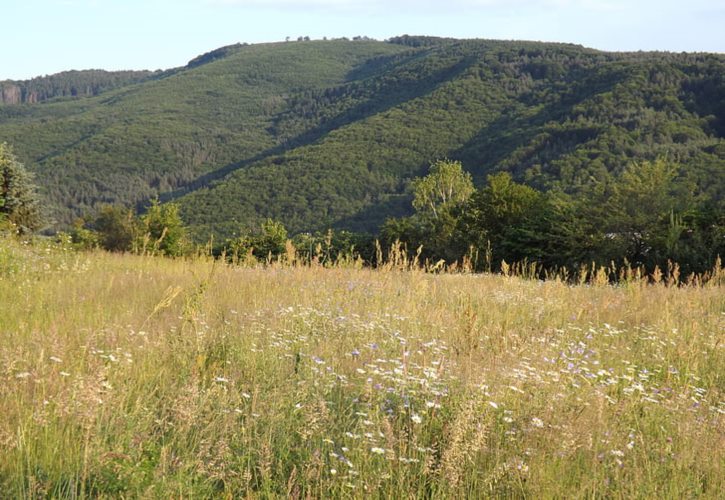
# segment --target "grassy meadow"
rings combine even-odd
[[[618,285],[570,285],[554,280],[543,282],[499,275],[435,274],[394,269],[374,270],[345,266],[232,266],[206,259],[172,259],[103,253],[81,253],[56,247],[0,241],[0,498],[272,498],[276,497],[411,498],[719,498],[725,490],[725,292],[717,285],[671,287],[634,280]]]

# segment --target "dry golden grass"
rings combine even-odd
[[[725,295],[721,286],[670,287],[633,281],[618,287],[544,282],[495,275],[433,274],[412,271],[280,266],[249,268],[229,266],[208,259],[178,260],[100,253],[81,253],[4,241],[0,243],[0,486],[3,497],[339,497],[498,497],[717,498],[723,492]]]

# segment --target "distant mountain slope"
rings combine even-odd
[[[120,88],[89,99],[48,103],[41,105],[0,107],[0,138],[14,144],[17,154],[36,172],[57,219],[67,224],[74,217],[102,202],[138,203],[155,195],[178,189],[201,176],[229,165],[263,156],[280,145],[272,131],[274,117],[286,109],[286,99],[293,92],[322,88],[343,83],[349,73],[371,59],[408,50],[402,47],[372,42],[329,42],[242,46],[228,52],[225,57],[196,67],[178,69],[161,78]]]
[[[14,81],[10,80],[0,81],[0,105],[11,105],[27,103],[33,104],[56,98],[73,97],[85,97],[94,96],[111,89],[142,81],[160,73],[147,71],[119,71],[111,72],[100,70],[85,70],[83,71],[68,71],[52,75],[39,77],[23,81]]]
[[[87,99],[18,106],[0,106],[0,139],[14,144],[18,155],[38,174],[56,218],[62,223],[102,202],[140,203],[157,194],[181,203],[183,215],[200,239],[213,232],[222,237],[254,225],[267,216],[282,220],[293,232],[338,227],[373,231],[387,216],[404,214],[410,207],[406,189],[409,179],[423,173],[431,160],[445,156],[462,160],[480,184],[491,171],[510,170],[516,178],[543,189],[589,190],[606,183],[630,161],[664,156],[681,164],[681,175],[698,188],[697,194],[721,202],[725,196],[725,57],[719,55],[652,53],[613,54],[562,44],[400,37],[390,43],[366,41],[321,41],[223,47],[192,60],[188,66]]]

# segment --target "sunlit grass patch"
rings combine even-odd
[[[240,268],[205,259],[188,260],[73,252],[3,243],[0,277],[0,448],[0,488],[8,497],[179,497],[251,496],[384,497],[717,497],[723,489],[723,341],[725,300],[721,288],[634,284],[577,286],[491,275],[435,275],[412,271],[301,267]]]

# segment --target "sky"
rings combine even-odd
[[[533,40],[574,43],[601,50],[624,51],[651,50],[725,53],[725,0],[291,0],[0,0],[2,21],[0,33],[0,80],[13,79],[18,80],[75,69],[166,69],[184,65],[196,56],[222,46],[240,42],[254,43],[283,41],[287,37],[308,36],[313,39],[366,36],[381,40],[403,34],[471,38]]]

